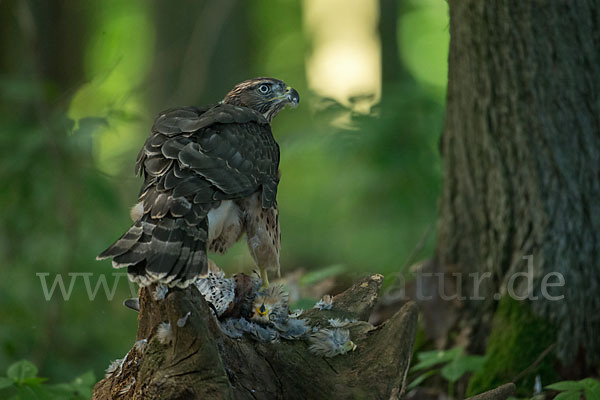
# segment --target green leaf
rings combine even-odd
[[[441,374],[443,378],[450,382],[455,382],[463,376],[465,372],[460,366],[453,362],[452,362],[443,367],[441,371]]]
[[[73,385],[90,387],[91,386],[95,385],[96,381],[96,378],[92,370],[89,371],[75,378],[72,383]]]
[[[0,390],[8,387],[14,384],[14,380],[9,378],[4,377],[0,377]]]
[[[44,382],[48,380],[48,378],[38,377],[31,377],[23,379],[22,384],[28,385],[32,386],[39,385]]]
[[[585,386],[583,387],[592,388],[600,388],[600,380],[592,378],[586,378],[579,381],[581,383]]]
[[[88,371],[73,380],[72,385],[76,392],[83,397],[87,398],[91,398],[93,393],[93,387],[96,382],[96,377],[92,371]]]
[[[412,371],[416,371],[426,369],[435,365],[449,362],[453,360],[462,354],[462,347],[457,347],[452,349],[443,351],[435,351],[421,352],[417,354],[419,362],[411,368]]]
[[[465,355],[454,359],[454,360],[441,369],[441,375],[447,380],[451,382],[455,382],[459,379],[466,373],[480,371],[483,367],[486,360],[485,356],[469,355]]]
[[[37,376],[38,370],[36,366],[30,362],[26,360],[22,360],[13,364],[8,368],[7,373],[8,377],[13,379],[18,382],[23,382],[27,378],[31,378]]]
[[[416,378],[407,386],[407,390],[410,390],[418,386],[430,376],[435,374],[437,370],[431,370],[422,374]]]
[[[600,393],[597,389],[596,391],[592,390],[586,388],[584,391],[586,398],[586,400],[600,400]]]
[[[586,398],[586,400],[600,400],[600,381],[592,378],[587,378],[580,381],[583,385]]]
[[[580,400],[581,398],[581,392],[579,391],[566,391],[558,394],[554,399],[555,400]]]
[[[563,400],[580,399],[582,390],[585,394],[586,400],[600,400],[600,381],[592,378],[588,378],[578,381],[562,381],[546,386],[546,389],[549,389],[563,392],[554,398],[556,399]]]
[[[544,388],[559,391],[578,391],[583,390],[585,386],[582,382],[576,381],[560,381],[547,386]]]

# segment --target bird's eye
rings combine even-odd
[[[270,85],[263,84],[258,87],[258,91],[262,94],[267,94],[271,90],[269,86]]]

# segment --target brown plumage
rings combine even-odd
[[[283,290],[283,287],[275,285],[259,291],[254,298],[251,311],[251,320],[257,322],[264,324],[273,323],[282,323],[287,321],[289,312],[288,301],[288,293]]]
[[[279,269],[279,227],[276,197],[279,178],[279,148],[271,133],[270,122],[286,105],[296,106],[299,101],[298,93],[281,81],[271,78],[257,78],[240,83],[230,91],[221,103],[213,106],[174,108],[161,113],[154,123],[151,133],[140,152],[136,164],[136,173],[144,175],[144,183],[140,192],[139,202],[132,212],[134,224],[120,239],[99,255],[97,259],[112,258],[114,268],[128,267],[129,278],[143,286],[157,282],[185,287],[195,278],[207,274],[207,250],[223,253],[246,232],[250,251],[261,272],[265,285],[267,281],[266,269]]]

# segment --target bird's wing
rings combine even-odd
[[[165,214],[169,210],[176,216],[187,213],[188,204],[176,200],[183,197],[195,204],[203,204],[226,199],[241,199],[262,189],[262,204],[266,209],[274,206],[278,181],[279,148],[273,137],[268,121],[260,114],[250,109],[226,104],[220,104],[208,109],[200,109],[191,107],[168,110],[160,115],[155,122],[151,133],[139,155],[136,164],[136,172],[144,171],[146,181],[141,194],[146,212],[155,207],[159,208],[157,215]],[[158,202],[161,193],[168,194],[167,198]]]
[[[99,255],[97,259],[112,258],[114,267],[127,267],[132,280],[144,285],[157,281],[185,286],[194,279],[207,273],[208,212],[221,200],[243,198],[262,190],[262,205],[266,208],[274,207],[278,180],[279,148],[272,135],[269,124],[261,115],[247,108],[221,104],[203,109],[191,107],[172,109],[159,115],[137,159],[136,172],[143,173],[145,181],[139,198],[143,206],[143,211],[134,224],[120,239]]]

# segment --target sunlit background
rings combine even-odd
[[[295,293],[294,303],[309,308],[323,291],[337,292],[358,276],[375,272],[384,274],[388,286],[397,272],[432,253],[440,182],[439,137],[442,129],[447,67],[448,13],[445,0],[230,0],[210,1],[116,0],[63,2],[58,0],[11,0],[0,2],[0,38],[3,48],[0,71],[0,216],[0,258],[2,265],[0,284],[0,370],[18,359],[28,358],[41,368],[40,375],[59,380],[70,379],[90,369],[100,378],[109,361],[123,356],[135,340],[136,314],[122,306],[130,287],[121,279],[110,302],[101,288],[96,300],[90,302],[83,280],[75,281],[69,301],[64,301],[58,289],[50,301],[45,300],[38,273],[47,271],[49,286],[57,274],[63,274],[67,290],[72,272],[92,273],[91,282],[94,288],[100,274],[107,274],[109,288],[115,282],[109,262],[95,262],[94,257],[127,229],[130,223],[127,209],[135,202],[141,181],[133,175],[134,160],[158,111],[178,105],[196,105],[218,102],[235,83],[256,76],[274,76],[296,88],[302,97],[299,109],[282,111],[272,125],[281,149],[282,179],[278,198],[281,214],[283,279]],[[214,258],[229,273],[254,269],[244,243],[240,243],[226,256]]]

